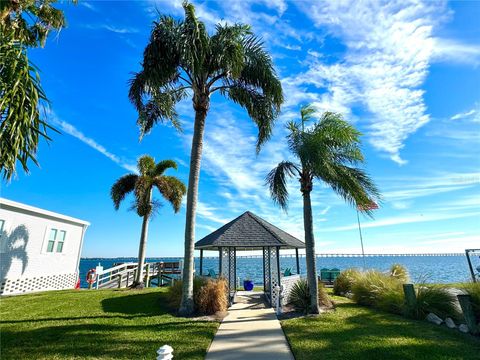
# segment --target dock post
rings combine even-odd
[[[480,330],[476,322],[476,318],[475,314],[473,310],[471,295],[465,294],[458,294],[457,297],[459,302],[467,325],[471,334],[475,335],[479,333]]]
[[[150,264],[148,263],[146,264],[146,268],[145,285],[147,287],[149,287],[150,277]]]
[[[407,311],[411,312],[415,307],[417,301],[414,286],[413,284],[403,284],[403,288],[405,299],[405,300],[407,307]],[[410,314],[408,315],[412,315],[414,314]]]
[[[121,288],[122,280],[122,274],[120,273],[117,277],[118,284],[118,288]]]

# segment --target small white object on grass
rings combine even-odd
[[[158,356],[157,356],[156,360],[168,360],[173,359],[173,349],[171,346],[167,345],[164,345],[158,349],[157,352]]]

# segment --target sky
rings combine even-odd
[[[311,103],[320,111],[338,111],[362,132],[362,147],[367,161],[364,168],[373,178],[383,194],[383,201],[372,219],[360,216],[366,253],[460,252],[480,245],[480,25],[480,2],[472,1],[323,1],[195,1],[197,14],[212,34],[218,22],[250,24],[254,33],[262,37],[282,83],[285,100],[271,139],[257,156],[255,152],[256,128],[243,109],[214,94],[207,119],[200,181],[196,233],[196,241],[248,210],[303,240],[302,199],[296,179],[289,184],[290,202],[287,214],[273,205],[264,182],[266,174],[281,160],[293,160],[287,149],[285,122],[298,119],[300,106]],[[51,103],[47,117],[62,134],[51,133],[53,142],[41,144],[38,152],[39,168],[32,164],[30,174],[19,173],[9,184],[3,183],[0,196],[89,221],[83,251],[83,257],[137,256],[141,219],[130,209],[131,195],[116,212],[109,195],[111,185],[121,176],[135,170],[136,159],[143,154],[150,154],[158,160],[173,159],[179,164],[178,171],[168,172],[187,182],[193,119],[192,101],[188,98],[177,106],[185,132],[179,133],[169,125],[159,125],[140,142],[136,122],[137,114],[128,99],[128,82],[133,72],[138,71],[152,25],[159,13],[181,18],[183,13],[180,1],[142,1],[120,2],[80,0],[77,5],[62,4],[69,26],[50,37],[44,49],[30,49],[30,58],[40,68],[43,87]],[[321,183],[315,183],[312,195],[316,253],[361,253],[356,211]],[[150,224],[147,256],[183,256],[185,206],[177,215],[165,202]]]

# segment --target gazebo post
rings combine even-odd
[[[296,254],[296,261],[297,275],[300,275],[300,270],[299,257],[299,253],[298,248],[295,248]]]
[[[203,274],[203,249],[201,249],[200,252],[200,263],[199,268],[200,268],[199,270],[200,274],[198,275],[202,276]]]
[[[219,249],[219,271],[218,273],[220,277],[222,274],[222,247],[217,248]]]
[[[278,304],[279,308],[277,308],[277,314],[279,310],[281,313],[282,303],[282,285],[281,281],[280,264],[280,246],[277,246],[277,268],[278,282],[278,286],[280,290],[277,294],[278,300],[277,298],[278,303],[276,304],[272,305],[275,306]]]
[[[265,263],[265,247],[262,248],[263,262],[262,260],[263,264],[263,273],[264,295],[266,292],[266,280]]]

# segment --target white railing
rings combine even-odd
[[[96,267],[96,276],[88,288],[100,289],[101,288],[116,288],[127,287],[134,282],[138,269],[138,263],[131,262],[118,265],[104,270],[100,265]],[[165,276],[176,274],[181,276],[181,271],[183,267],[182,261],[178,263],[179,267],[172,267],[172,263],[145,263],[142,269],[142,276],[146,283],[146,286],[149,286],[150,279],[157,276],[160,282],[162,275]]]

